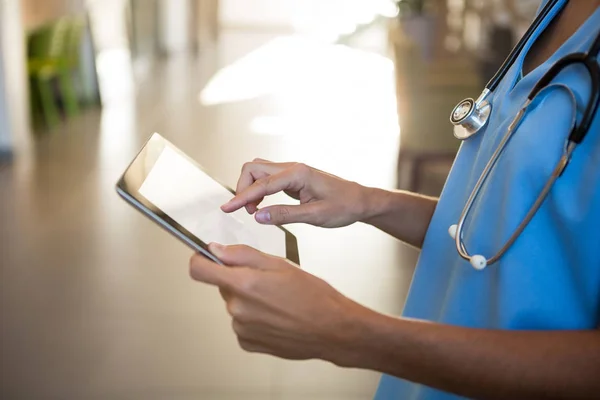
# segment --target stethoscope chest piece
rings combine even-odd
[[[450,120],[454,127],[454,136],[461,140],[466,140],[478,132],[487,122],[491,113],[491,105],[487,98],[490,92],[486,89],[476,101],[471,98],[468,98],[460,102],[453,110],[450,116]]]

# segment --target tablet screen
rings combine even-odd
[[[168,146],[164,146],[139,189],[139,193],[179,224],[205,243],[215,242],[227,245],[232,244],[246,244],[266,253],[282,257],[286,257],[286,232],[274,226],[261,225],[243,209],[227,215],[219,208],[233,197],[232,193],[205,173],[184,156]]]

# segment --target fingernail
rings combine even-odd
[[[256,214],[256,218],[258,222],[263,223],[267,223],[271,221],[271,214],[267,211],[260,211]]]
[[[219,257],[222,255],[225,248],[226,247],[218,243],[212,243],[210,244],[209,245],[209,249],[215,256]]]

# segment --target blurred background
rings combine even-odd
[[[321,361],[293,362],[243,353],[238,347],[220,297],[214,288],[192,283],[187,275],[190,251],[117,198],[113,185],[149,135],[157,131],[198,161],[217,178],[234,187],[242,164],[256,157],[279,161],[300,161],[365,185],[438,195],[458,148],[447,117],[455,104],[464,97],[476,97],[532,20],[540,0],[76,0],[0,0],[0,366],[2,399],[78,399],[351,400],[372,398],[378,379],[377,373],[341,369]],[[351,298],[384,313],[400,315],[419,252],[368,226],[357,224],[344,229],[326,230],[303,226],[289,227],[298,238],[303,268],[323,278]]]

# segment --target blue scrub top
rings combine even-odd
[[[462,145],[442,193],[424,242],[403,315],[407,317],[466,327],[520,330],[576,330],[597,328],[600,324],[600,117],[596,117],[586,138],[575,150],[572,160],[529,225],[500,261],[479,272],[459,256],[448,231],[450,225],[455,224],[476,182],[514,117],[539,79],[560,58],[571,53],[587,51],[600,29],[600,7],[548,61],[518,80],[526,51],[563,5],[564,1],[557,5],[527,45],[492,97],[493,110],[487,127]],[[562,154],[574,108],[565,92],[554,87],[545,91],[543,100],[530,110],[509,143],[483,188],[465,224],[464,241],[469,252],[490,257],[499,250],[521,222],[543,187]],[[459,398],[427,387],[384,375],[375,396],[376,400],[403,399],[437,400]],[[565,83],[576,94],[579,114],[585,106],[590,93],[590,78],[584,67],[574,66],[565,70],[552,83]]]

